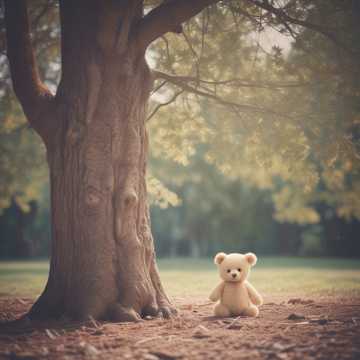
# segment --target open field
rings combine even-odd
[[[323,258],[319,259],[279,257],[260,257],[258,263],[254,268],[251,275],[251,282],[266,296],[279,296],[285,294],[292,296],[342,296],[346,295],[353,296],[360,296],[360,260],[332,259]],[[159,266],[164,285],[170,297],[193,297],[207,299],[207,296],[218,280],[217,270],[211,259],[159,259]],[[18,261],[0,262],[0,297],[19,296],[34,297],[38,295],[45,285],[48,269],[48,261]]]
[[[91,359],[191,360],[228,359],[271,360],[316,359],[331,360],[360,358],[360,260],[281,258],[264,257],[260,259],[251,276],[251,281],[266,299],[258,318],[213,318],[212,306],[206,298],[219,279],[211,259],[169,259],[158,261],[164,284],[178,311],[178,316],[169,320],[154,318],[137,323],[113,323],[89,321],[78,323],[60,321],[34,325],[26,322],[24,328],[14,330],[6,324],[0,327],[0,359]],[[17,318],[26,312],[42,289],[46,281],[48,266],[46,261],[28,262],[0,262],[0,323]]]

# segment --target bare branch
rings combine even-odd
[[[165,79],[164,81],[163,81],[151,91],[151,95],[152,95],[161,89],[167,82]]]
[[[170,54],[170,50],[169,43],[165,35],[161,36],[161,38],[164,42],[166,47],[166,49],[167,63],[170,68],[171,68],[172,64]]]
[[[167,101],[163,103],[158,104],[150,114],[147,118],[146,121],[147,122],[157,113],[160,108],[165,106],[168,105],[176,100],[178,96],[182,94],[184,91],[182,88],[181,90],[177,92]]]
[[[219,1],[220,0],[173,0],[164,2],[148,13],[140,22],[136,36],[140,49],[145,50],[150,43],[167,32],[179,32],[179,26],[184,22],[196,15],[208,6]]]
[[[155,78],[162,78],[182,89],[190,93],[200,96],[212,99],[217,103],[233,110],[240,111],[248,112],[259,113],[276,116],[282,118],[294,119],[298,120],[302,117],[294,115],[286,113],[286,114],[272,110],[272,109],[262,107],[250,104],[242,104],[235,102],[226,100],[213,93],[207,91],[201,90],[191,85],[183,79],[187,77],[180,77],[171,75],[161,72],[157,71],[153,71]]]
[[[48,89],[41,82],[30,38],[30,29],[26,1],[24,0],[5,0],[5,18],[7,46],[7,55],[9,60],[11,76],[14,90],[32,127],[45,139],[47,131],[47,126],[42,122],[41,114],[50,104],[53,97]]]
[[[308,82],[280,82],[258,81],[254,81],[246,79],[236,78],[229,79],[223,80],[206,80],[193,76],[170,75],[159,71],[153,71],[155,78],[161,78],[168,81],[171,81],[170,78],[174,81],[183,83],[200,84],[212,85],[219,86],[224,85],[242,87],[251,87],[271,89],[280,88],[285,88],[306,87],[316,85]]]
[[[190,40],[185,31],[183,32],[183,36],[193,57],[194,59],[194,63],[196,71],[197,77],[201,76],[200,75],[200,58],[196,51],[194,49],[192,45]]]

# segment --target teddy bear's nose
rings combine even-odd
[[[237,275],[238,274],[232,274],[232,276],[234,279]]]

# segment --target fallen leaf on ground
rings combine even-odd
[[[164,351],[152,351],[149,353],[156,356],[160,359],[165,360],[170,360],[179,359],[183,357],[184,356],[180,354],[172,353]]]
[[[205,327],[206,326],[200,325],[198,326],[197,326],[193,333],[192,337],[197,338],[205,338],[210,337],[210,330]]]
[[[287,319],[290,320],[304,320],[305,318],[306,317],[300,314],[293,313],[289,315]]]
[[[306,305],[314,303],[314,301],[309,299],[293,298],[288,300],[288,304],[294,304],[292,305],[299,304]]]

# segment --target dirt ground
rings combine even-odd
[[[267,300],[260,310],[260,316],[256,318],[235,318],[217,319],[212,316],[212,305],[200,299],[174,299],[180,314],[171,320],[157,319],[147,319],[139,323],[104,323],[92,321],[84,323],[48,323],[42,328],[23,330],[15,334],[0,325],[0,359],[141,359],[147,360],[196,359],[354,359],[360,359],[360,298],[347,299],[333,298],[315,298],[307,299],[279,297]],[[0,299],[0,319],[2,323],[13,319],[21,315],[30,307],[33,300],[25,298]]]

